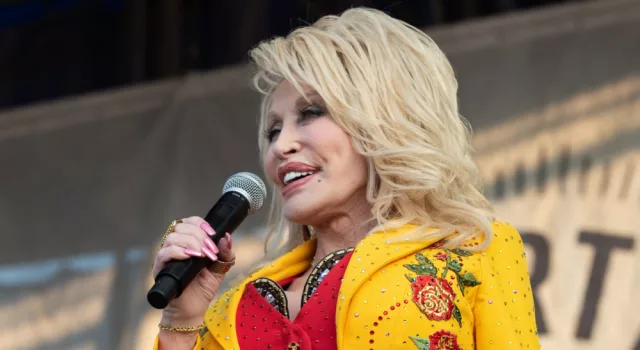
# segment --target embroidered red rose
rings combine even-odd
[[[429,350],[461,350],[457,342],[457,335],[451,333],[447,331],[441,330],[429,336]]]
[[[413,296],[413,300],[424,314],[431,320],[447,320],[451,318],[454,307],[455,293],[449,284],[445,279],[423,275],[418,277],[412,284]]]

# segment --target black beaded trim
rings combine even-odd
[[[348,248],[333,252],[324,257],[312,270],[305,284],[302,295],[301,305],[304,305],[315,292],[322,281],[330,271],[343,257],[355,248]]]
[[[329,272],[347,253],[351,252],[355,248],[349,248],[336,251],[324,257],[312,270],[305,284],[302,295],[301,307],[305,304],[317,289],[320,284]],[[276,282],[268,278],[259,278],[251,283],[263,297],[268,301],[270,305],[276,309],[287,318],[289,318],[288,305],[288,300],[284,289]]]
[[[268,278],[259,278],[253,282],[254,286],[263,297],[275,308],[283,315],[287,318],[289,318],[288,307],[288,300],[283,288],[278,284],[272,280]]]

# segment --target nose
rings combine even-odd
[[[275,153],[279,158],[283,159],[292,154],[299,152],[301,147],[295,127],[290,125],[284,125],[279,134],[273,145]]]

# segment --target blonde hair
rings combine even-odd
[[[263,133],[272,92],[281,81],[288,80],[304,96],[303,84],[310,87],[323,98],[333,119],[351,138],[355,149],[367,158],[369,169],[367,195],[377,225],[372,232],[409,224],[419,226],[408,239],[448,238],[448,247],[457,247],[473,235],[483,233],[485,238],[480,245],[462,248],[477,252],[489,246],[492,235],[492,208],[482,193],[482,183],[479,171],[471,156],[471,128],[458,112],[457,84],[452,67],[442,51],[423,31],[376,10],[354,7],[339,15],[324,16],[312,25],[297,29],[284,38],[279,37],[262,42],[249,53],[258,70],[254,78],[254,87],[263,94],[260,127],[261,135],[260,148],[263,159],[268,145]],[[302,243],[302,226],[290,222],[283,216],[280,196],[273,194],[265,250],[267,258],[272,258]]]

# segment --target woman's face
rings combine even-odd
[[[328,112],[321,97],[312,90],[306,91],[311,103],[307,102],[304,97],[287,81],[282,81],[274,91],[265,130],[268,145],[264,161],[266,172],[281,193],[284,200],[284,215],[288,220],[299,224],[316,225],[324,223],[336,216],[343,215],[363,205],[367,205],[366,198],[367,166],[365,158],[354,149],[348,136],[334,121]]]

